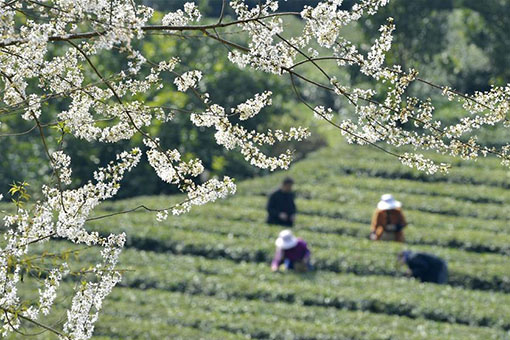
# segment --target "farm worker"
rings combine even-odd
[[[267,223],[288,226],[292,226],[295,220],[296,208],[294,200],[294,194],[292,191],[293,184],[294,182],[292,178],[288,177],[283,180],[283,181],[280,187],[270,195],[266,208],[268,213]]]
[[[305,241],[294,236],[291,230],[284,230],[280,232],[278,237],[275,242],[276,250],[274,258],[271,267],[272,271],[278,271],[281,264],[284,264],[286,269],[300,271],[302,272],[311,269],[310,260],[311,253],[310,252]]]
[[[409,268],[412,276],[423,282],[431,282],[441,284],[446,284],[448,280],[448,269],[446,261],[436,256],[427,253],[413,252],[408,250],[404,250],[398,256],[398,260]]]
[[[398,201],[390,194],[384,194],[378,204],[372,219],[370,239],[375,240],[395,241],[404,242],[404,238],[403,229],[406,227],[407,223],[401,209],[402,204]]]

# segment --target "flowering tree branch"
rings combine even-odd
[[[477,142],[476,134],[482,127],[497,125],[509,126],[510,86],[468,95],[420,78],[417,70],[404,70],[398,65],[388,65],[384,57],[391,47],[394,24],[392,18],[379,28],[380,33],[367,52],[341,35],[344,27],[378,11],[389,0],[359,0],[348,10],[341,8],[342,0],[324,0],[313,6],[305,6],[301,12],[278,12],[278,0],[264,0],[252,8],[242,0],[223,1],[219,17],[212,23],[204,23],[196,4],[186,3],[183,9],[165,14],[160,21],[156,21],[153,9],[125,0],[95,1],[82,0],[22,1],[0,0],[0,120],[17,115],[32,126],[24,131],[2,134],[0,137],[26,136],[36,130],[54,177],[42,187],[40,200],[25,208],[19,201],[15,212],[5,213],[4,224],[6,231],[0,249],[0,336],[19,331],[22,322],[28,322],[63,339],[85,340],[91,337],[104,300],[121,278],[122,270],[117,269],[118,257],[125,243],[125,234],[101,235],[88,229],[87,223],[140,210],[155,213],[158,220],[188,212],[193,206],[205,204],[235,193],[236,187],[231,177],[215,178],[202,182],[197,178],[206,170],[199,158],[187,160],[178,149],[166,149],[150,127],[173,120],[175,113],[186,114],[197,129],[211,129],[214,133],[214,142],[228,150],[236,150],[253,166],[268,170],[287,169],[294,155],[290,149],[276,156],[267,155],[263,148],[282,142],[303,140],[311,134],[306,127],[261,131],[249,130],[243,124],[273,104],[271,89],[263,89],[231,107],[224,107],[204,89],[207,85],[201,70],[191,69],[177,55],[167,60],[150,61],[139,46],[150,34],[209,39],[226,47],[229,60],[241,69],[248,68],[264,73],[290,77],[290,84],[296,96],[316,118],[334,126],[349,142],[373,146],[398,158],[403,164],[431,173],[448,170],[448,164],[439,164],[421,154],[422,149],[466,159],[474,159],[492,154],[500,158],[504,166],[510,165],[510,146],[488,147]],[[52,268],[46,268],[37,301],[28,301],[16,289],[22,280],[24,260],[34,245],[43,245],[53,238],[101,249],[101,260],[86,273],[92,278],[76,288],[65,321],[59,329],[42,324],[40,317],[50,312],[62,280],[72,274],[65,259]],[[163,184],[176,186],[186,198],[179,204],[165,208],[142,206],[102,215],[93,214],[97,207],[117,194],[125,175],[139,164],[143,153]],[[114,160],[93,173],[94,179],[77,188],[72,186],[72,161],[62,141],[64,136],[99,143],[118,143],[140,137],[144,146],[119,153]],[[457,123],[448,126],[436,119],[432,99],[410,96],[409,87],[416,82],[437,90],[450,101],[458,101],[467,114]],[[157,90],[173,90],[194,98],[199,104],[189,110],[147,103],[139,99],[143,93]],[[354,68],[374,84],[373,88],[362,88],[340,82],[322,66],[323,61],[333,63],[338,69]],[[353,112],[348,118],[304,95],[301,84],[329,92]],[[301,18],[302,30],[299,34],[287,34],[283,20],[288,16]],[[118,70],[101,68],[101,62],[111,54],[124,58],[125,63]],[[57,128],[62,137],[55,144],[46,137],[50,127]],[[312,66],[318,76],[313,78],[300,71],[303,65]],[[57,103],[60,110],[46,110],[42,104]],[[411,147],[415,152],[395,152],[398,147]],[[234,15],[226,16],[228,6]],[[378,92],[376,84],[385,89]],[[228,33],[243,39],[231,38]]]

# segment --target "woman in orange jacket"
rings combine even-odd
[[[404,242],[404,237],[403,230],[407,224],[407,223],[401,209],[402,204],[398,201],[390,194],[386,194],[381,197],[380,201],[378,204],[372,219],[370,239],[375,240],[379,240]]]

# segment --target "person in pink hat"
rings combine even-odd
[[[303,239],[295,237],[291,230],[282,230],[275,242],[276,250],[271,266],[272,271],[278,271],[281,265],[284,264],[287,270],[306,271],[311,270],[310,259],[311,254],[306,242]]]
[[[407,224],[405,217],[401,210],[402,204],[398,201],[390,194],[384,194],[378,204],[372,219],[370,239],[375,240],[379,240],[404,242],[404,235],[403,230]]]

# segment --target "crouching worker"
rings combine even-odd
[[[430,282],[440,284],[446,284],[448,280],[448,269],[446,261],[436,256],[425,253],[415,252],[407,250],[401,252],[398,256],[398,260],[409,268],[411,275],[423,282]]]
[[[403,229],[406,227],[407,223],[401,209],[402,204],[398,201],[390,194],[386,194],[382,196],[373,216],[371,228],[370,239],[377,240],[404,242],[404,236]]]
[[[283,264],[287,270],[295,270],[299,272],[304,272],[311,270],[310,259],[310,252],[305,241],[294,236],[290,230],[282,230],[275,242],[276,248],[275,255],[271,267],[272,271],[278,271],[280,266]]]

